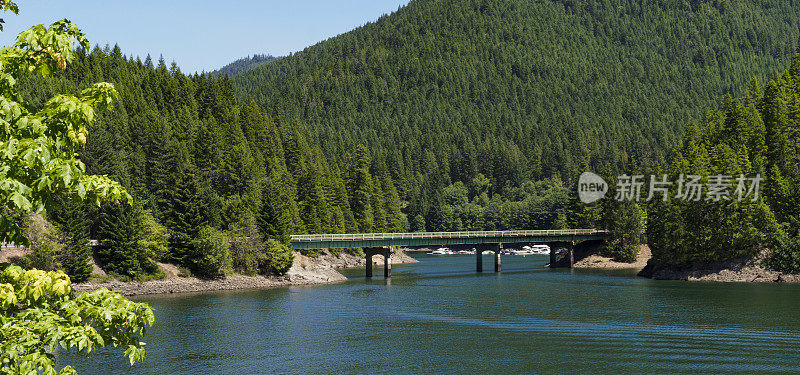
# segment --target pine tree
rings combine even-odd
[[[89,228],[90,224],[87,218],[83,202],[62,197],[57,200],[57,207],[49,212],[49,216],[53,222],[57,224],[61,230],[64,246],[57,258],[65,273],[70,277],[72,282],[79,283],[87,281],[92,271],[92,267],[89,261],[92,253],[89,243]]]
[[[398,232],[407,230],[403,225],[403,219],[404,215],[401,211],[401,205],[398,193],[389,175],[385,174],[380,178],[381,188],[384,194],[383,200],[385,203],[385,209],[387,221],[386,230],[389,232]]]
[[[388,227],[386,208],[386,203],[384,199],[384,193],[378,181],[372,180],[372,187],[370,195],[370,207],[372,208],[373,228],[369,231],[380,232],[389,232]]]
[[[326,201],[324,191],[319,180],[321,174],[315,170],[307,170],[298,181],[298,198],[301,213],[307,232],[312,233],[320,233],[330,231],[330,223],[328,219],[328,214],[330,207]]]
[[[366,146],[360,145],[354,151],[353,155],[349,158],[346,182],[348,191],[350,195],[350,206],[354,216],[359,232],[370,232],[374,226],[374,221],[372,205],[373,184],[371,175],[369,171],[369,161]]]
[[[100,222],[98,226],[97,238],[101,244],[96,251],[100,265],[105,271],[128,278],[141,278],[156,272],[157,268],[153,261],[147,257],[147,249],[142,241],[146,236],[142,223],[142,208],[138,205],[116,204],[104,204],[100,211]]]
[[[326,180],[327,184],[326,188],[330,203],[334,210],[334,217],[332,226],[337,229],[333,232],[343,232],[350,233],[357,232],[357,224],[351,208],[345,180],[341,176],[339,170],[335,166],[332,167]]]
[[[303,232],[299,216],[299,210],[295,200],[291,198],[290,188],[285,184],[284,179],[279,176],[273,176],[265,180],[262,190],[263,197],[261,210],[258,216],[258,222],[262,235],[267,239],[275,239],[284,243],[288,242],[288,236],[292,234],[299,234]]]
[[[165,225],[170,231],[173,241],[184,242],[194,238],[201,228],[212,223],[213,212],[219,212],[219,206],[213,208],[210,204],[211,199],[207,190],[207,185],[202,184],[196,173],[195,167],[190,162],[184,162],[173,175],[174,183],[167,191],[164,206]]]

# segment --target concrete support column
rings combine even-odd
[[[550,262],[548,267],[553,268],[557,260],[557,255],[556,248],[555,244],[551,244],[549,258]]]
[[[392,248],[388,247],[371,247],[369,248],[364,248],[365,255],[366,261],[366,277],[369,278],[373,277],[373,255],[379,255],[384,257],[384,276],[388,278],[391,276],[391,260]]]
[[[476,249],[476,272],[483,272],[482,255],[483,249],[481,246],[477,246]]]
[[[373,253],[367,249],[366,254],[366,277],[369,278],[373,277],[373,266],[372,257]]]
[[[501,252],[503,248],[502,243],[498,243],[497,247],[495,250],[495,257],[494,268],[495,272],[501,272]]]
[[[384,254],[384,277],[387,278],[391,277],[391,258],[390,260],[391,255],[391,251],[392,250],[388,249],[387,250]]]
[[[574,262],[574,248],[575,246],[574,241],[571,241],[568,245],[569,258],[570,264],[570,268],[573,268]]]

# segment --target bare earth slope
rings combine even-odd
[[[591,255],[577,262],[573,266],[573,268],[586,269],[633,269],[640,270],[644,268],[651,257],[651,252],[649,246],[645,245],[640,245],[639,252],[636,261],[633,263],[615,262],[612,258],[606,257],[596,254]]]

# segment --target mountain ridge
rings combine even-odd
[[[265,64],[281,58],[265,54],[254,54],[238,59],[215,70],[209,73],[212,77],[217,77],[225,75],[232,76],[251,70]]]

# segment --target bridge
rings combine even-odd
[[[551,248],[556,247],[566,248],[571,264],[573,263],[573,249],[576,244],[583,241],[604,239],[607,235],[607,231],[592,229],[569,229],[567,230],[538,230],[502,231],[433,232],[397,233],[324,234],[300,235],[291,236],[291,245],[295,249],[363,248],[366,255],[366,277],[372,277],[372,258],[375,254],[384,256],[384,277],[391,277],[391,265],[390,258],[395,248],[402,246],[435,246],[458,245],[476,245],[476,272],[483,272],[482,252],[488,249],[494,252],[495,272],[501,272],[501,260],[500,256],[504,243],[525,243],[550,244]],[[551,264],[556,263],[556,250],[552,249],[550,255]]]

